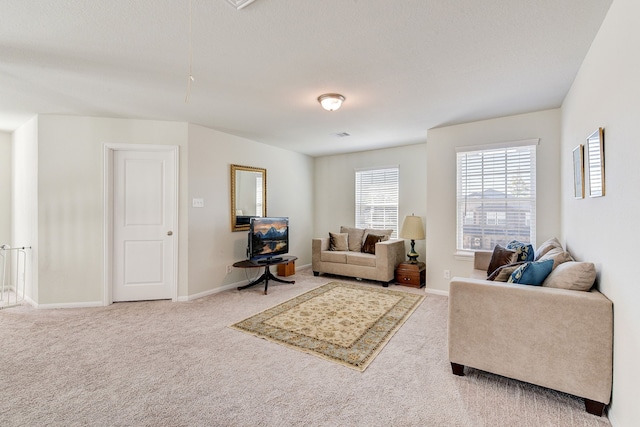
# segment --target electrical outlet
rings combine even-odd
[[[444,270],[444,278],[446,279],[450,279],[450,270]]]
[[[227,273],[227,274],[231,274],[232,270],[233,270],[233,266],[232,265],[228,265],[226,269]]]
[[[192,207],[197,208],[202,208],[205,206],[203,198],[193,198],[192,203]]]

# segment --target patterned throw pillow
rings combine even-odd
[[[490,281],[503,282],[507,282],[511,276],[512,273],[520,266],[525,263],[523,261],[515,263],[504,265],[496,269],[491,275],[486,278]]]
[[[515,261],[523,261],[527,262],[534,261],[535,254],[534,249],[532,245],[513,240],[507,244],[506,248],[509,249],[515,250],[517,254],[517,257]]]
[[[551,272],[553,267],[553,260],[549,260],[534,262],[526,262],[516,269],[511,275],[508,281],[510,283],[514,283],[538,286],[541,286],[547,277]]]
[[[330,244],[329,251],[348,251],[348,233],[334,233],[330,232]]]

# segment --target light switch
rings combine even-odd
[[[192,202],[192,206],[195,208],[202,208],[205,206],[203,198],[193,198]]]

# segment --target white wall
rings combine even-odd
[[[179,270],[179,295],[187,295],[187,251],[181,249],[186,248],[188,227],[186,207],[187,182],[187,127],[186,123],[51,115],[41,115],[38,119],[38,259],[39,287],[38,304],[101,303],[103,291],[104,257],[103,221],[104,217],[103,166],[104,143],[179,145],[180,149]]]
[[[640,187],[640,145],[639,141],[640,95],[640,29],[637,22],[640,15],[640,3],[636,0],[614,0],[604,21],[562,106],[562,183],[563,237],[572,252],[578,259],[596,262],[599,288],[614,303],[614,366],[613,393],[609,416],[615,426],[637,425],[640,418],[638,399],[640,395],[640,371],[637,366],[640,359],[640,288],[637,277],[637,258],[633,246],[640,238],[637,216],[640,211],[640,199],[636,190]],[[599,127],[605,128],[605,152],[606,196],[598,198],[573,199],[572,194],[572,149],[579,144],[585,143],[586,137]]]
[[[255,274],[254,270],[235,269],[229,276],[226,272],[226,267],[246,258],[247,232],[231,232],[230,164],[267,168],[267,216],[289,216],[290,226],[290,254],[298,257],[296,268],[311,263],[311,245],[313,218],[313,158],[192,124],[189,127],[189,270],[189,295],[196,295],[246,280],[246,273]],[[205,208],[193,208],[190,201],[194,198],[204,198]]]
[[[34,117],[19,129],[15,131],[12,137],[12,196],[11,200],[12,218],[12,231],[11,246],[16,247],[32,247],[27,265],[25,291],[27,299],[34,302],[38,301],[38,204],[38,172],[38,118]]]
[[[11,164],[11,133],[0,132],[0,245],[5,244],[11,245],[11,175],[12,171]]]
[[[449,270],[452,276],[468,276],[472,268],[472,258],[456,256],[456,147],[479,145],[536,138],[540,138],[536,156],[537,165],[536,232],[537,244],[553,237],[560,237],[560,208],[560,109],[543,111],[428,130],[427,150],[427,288],[448,293],[449,280],[444,278],[444,270]]]
[[[337,232],[342,225],[353,226],[355,222],[355,169],[365,168],[399,166],[399,228],[405,216],[413,213],[424,218],[426,214],[426,143],[407,146],[315,158],[315,195],[314,208],[315,214],[314,237],[328,237],[328,232]],[[421,261],[425,261],[425,241],[416,241],[415,247]],[[409,247],[408,240],[405,244],[408,253]],[[430,230],[426,230],[428,240]]]

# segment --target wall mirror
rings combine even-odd
[[[600,128],[587,138],[586,151],[586,157],[588,161],[589,181],[589,197],[599,197],[605,195],[605,178],[604,155],[604,132],[603,128]]]
[[[250,217],[262,217],[266,216],[266,200],[267,184],[266,169],[254,167],[237,165],[232,164],[230,172],[231,184],[230,195],[231,193],[231,227],[232,231],[249,231]]]

